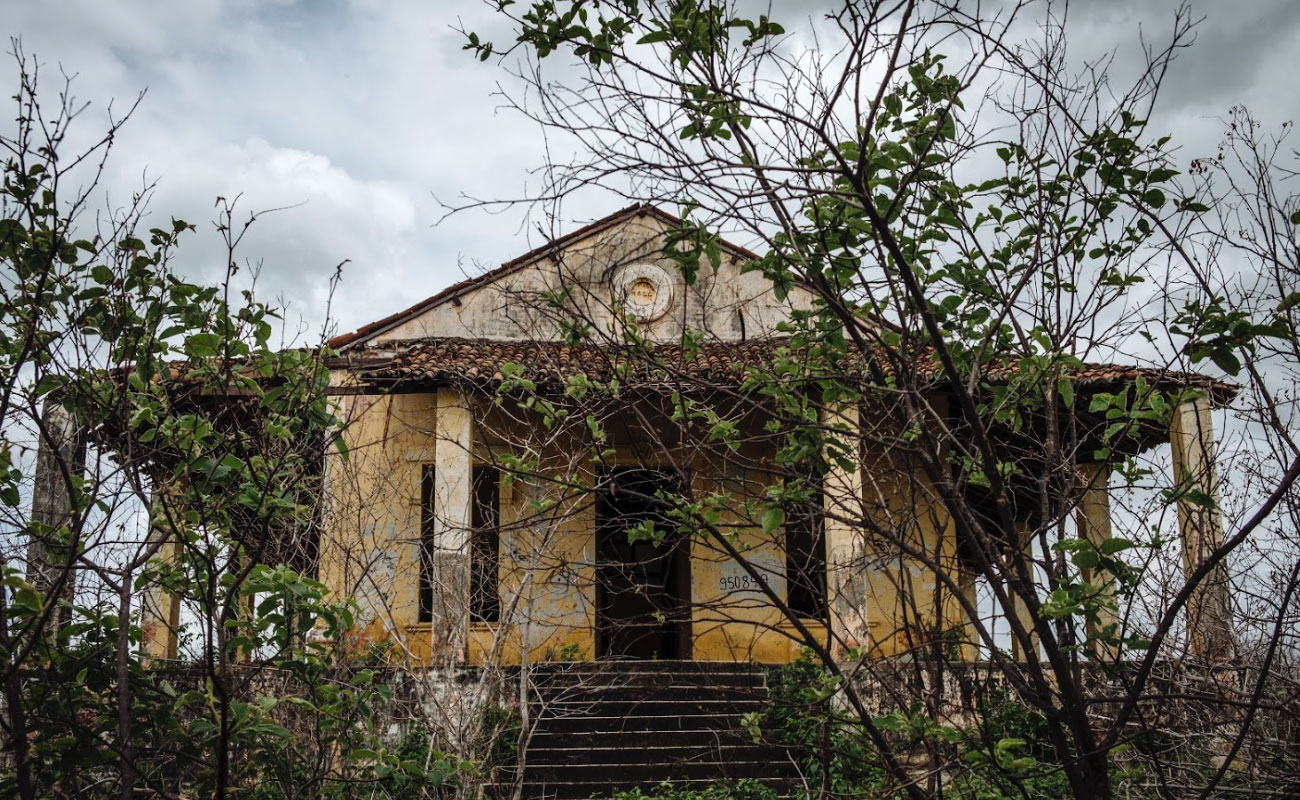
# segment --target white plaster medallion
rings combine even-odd
[[[644,322],[652,321],[662,316],[670,307],[673,297],[673,283],[667,272],[659,266],[648,263],[638,263],[627,266],[617,273],[614,283],[616,297],[622,301],[629,312],[637,321]]]

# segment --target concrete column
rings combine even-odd
[[[949,656],[954,652],[944,641],[949,634],[961,639],[969,621],[944,578],[960,584],[961,577],[955,524],[931,482],[921,474],[917,461],[905,454],[906,448],[883,445],[875,451],[862,454],[859,479],[862,521],[856,532],[864,552],[852,572],[857,577],[868,639],[864,644],[872,657],[887,657],[916,652],[920,647]],[[882,418],[872,424],[883,424],[895,436],[911,423],[899,418],[897,409],[879,409]],[[943,419],[942,398],[929,398],[934,418]],[[936,440],[942,442],[946,433],[934,430]],[[931,416],[919,418],[926,425]]]
[[[1213,460],[1214,441],[1209,396],[1204,395],[1176,407],[1171,420],[1170,435],[1174,479],[1180,494],[1177,506],[1185,574],[1190,575],[1222,544],[1223,534],[1218,502],[1218,483]],[[1216,662],[1231,660],[1234,656],[1235,642],[1232,628],[1228,578],[1225,565],[1220,563],[1204,580],[1187,603],[1187,623],[1192,651],[1197,657]]]
[[[1006,588],[1012,604],[1011,613],[1024,629],[1030,632],[1030,652],[1026,652],[1018,636],[1012,635],[1011,646],[1012,658],[1017,661],[1028,661],[1031,656],[1037,661],[1039,651],[1038,644],[1039,638],[1034,629],[1034,621],[1021,594],[1016,591],[1009,583]],[[1016,523],[1016,531],[1029,571],[1032,590],[1036,591],[1036,580],[1033,561],[1033,540],[1028,526],[1024,523]],[[1010,559],[1007,566],[1011,566]]]
[[[966,661],[976,661],[979,656],[979,648],[981,641],[977,626],[978,616],[978,587],[974,573],[968,568],[961,566],[958,573],[958,582],[963,598],[968,606],[975,611],[967,612],[963,606],[959,616],[963,619],[962,629],[964,640],[961,651],[961,658]]]
[[[822,422],[829,430],[833,426],[841,428],[843,433],[835,434],[850,444],[854,452],[852,469],[845,470],[832,461],[823,483],[823,506],[826,512],[824,523],[828,577],[828,602],[831,630],[837,638],[836,657],[844,656],[848,650],[868,644],[868,626],[865,591],[866,547],[861,527],[850,523],[851,518],[862,513],[863,481],[861,459],[856,451],[860,441],[858,408],[855,404],[822,413]]]
[[[453,388],[439,388],[436,395],[433,554],[433,617],[431,629],[433,658],[455,662],[464,661],[467,656],[467,633],[469,622],[469,541],[471,525],[472,459],[472,415],[465,397]]]
[[[144,654],[151,660],[165,661],[175,657],[177,650],[177,633],[181,627],[181,599],[156,582],[148,585],[140,602],[140,630],[142,634]],[[155,484],[153,488],[153,506],[150,511],[148,545],[156,549],[152,559],[164,566],[173,566],[181,554],[181,546],[172,523],[186,514],[176,488]]]
[[[68,480],[80,478],[84,470],[86,440],[84,429],[80,429],[72,415],[50,395],[43,402],[41,422],[45,433],[39,437],[30,519],[32,523],[27,550],[27,581],[46,596],[46,602],[71,603],[75,594],[75,568],[71,567],[75,555],[69,548],[76,513]],[[52,616],[51,634],[69,620],[69,610],[65,605]],[[49,596],[62,578],[57,597]]]
[[[1078,535],[1099,549],[1112,535],[1110,511],[1109,480],[1110,470],[1105,464],[1091,463],[1079,467],[1081,492],[1079,503],[1075,510]],[[1115,597],[1115,576],[1108,572],[1095,573],[1086,569],[1081,571],[1081,580],[1095,587],[1100,605],[1097,623],[1089,628],[1089,635],[1114,627],[1118,631],[1119,617]],[[1115,646],[1096,642],[1092,648],[1093,655],[1098,658],[1113,659],[1117,653]]]
[[[173,592],[167,591],[158,581],[147,586],[140,608],[143,651],[149,659],[166,660],[175,659],[177,652],[180,606],[179,597]],[[167,513],[177,517],[183,512],[177,507],[166,508],[167,499],[159,498],[155,500],[154,517],[151,521],[148,542],[149,546],[158,545],[154,559],[169,567],[176,562],[180,553],[180,545],[168,519]],[[155,496],[163,491],[155,486]]]

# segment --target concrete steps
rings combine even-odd
[[[782,789],[798,777],[787,752],[777,745],[755,743],[741,725],[742,715],[762,710],[767,694],[764,670],[748,664],[652,661],[648,662],[607,662],[555,665],[535,674],[537,700],[531,709],[537,723],[526,754],[523,796],[531,800],[582,800],[636,787],[649,788],[667,780],[682,788],[703,788],[722,780],[758,779]]]

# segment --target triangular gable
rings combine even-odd
[[[682,225],[682,219],[652,205],[639,203],[631,205],[573,231],[556,238],[481,275],[455,283],[403,310],[362,326],[352,332],[336,336],[326,342],[329,347],[342,350],[365,346],[386,338],[413,338],[392,334],[418,318],[447,303],[465,301],[468,296],[543,260],[561,253],[569,248],[637,218],[648,217],[671,227]],[[721,239],[722,248],[736,259],[751,260],[758,257],[754,252]]]

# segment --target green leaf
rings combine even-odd
[[[673,37],[671,30],[662,30],[648,33],[637,41],[638,44],[652,44],[661,42],[670,41]]]
[[[874,718],[872,721],[873,726],[879,730],[895,732],[903,730],[904,726],[904,720],[896,713],[892,713]]]
[[[1203,491],[1195,489],[1191,489],[1182,494],[1182,499],[1199,507],[1212,510],[1217,505],[1213,497]]]
[[[1057,390],[1063,401],[1068,406],[1073,407],[1075,398],[1073,386],[1071,380],[1067,377],[1063,377],[1058,380],[1057,386]]]
[[[1300,292],[1292,292],[1285,297],[1278,305],[1278,312],[1284,312],[1300,304]]]
[[[187,337],[185,343],[185,351],[190,357],[203,358],[216,357],[220,352],[222,344],[222,337],[214,333],[197,333]]]
[[[1118,537],[1112,537],[1102,541],[1099,548],[1101,553],[1106,556],[1110,556],[1122,551],[1137,546],[1130,540]]]
[[[1241,364],[1239,360],[1231,351],[1225,349],[1221,349],[1210,352],[1209,356],[1213,363],[1225,372],[1234,376],[1240,373],[1241,368]]]
[[[1082,570],[1091,570],[1097,568],[1100,563],[1100,556],[1094,549],[1082,549],[1073,554],[1072,560],[1075,566]]]
[[[784,511],[778,506],[772,506],[767,509],[762,518],[761,523],[762,530],[764,534],[771,534],[783,524],[784,520]]]

